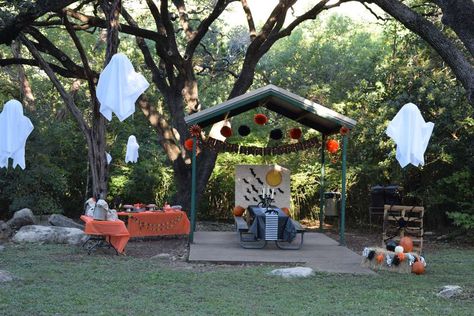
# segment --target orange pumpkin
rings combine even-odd
[[[378,254],[376,257],[377,263],[381,264],[382,263],[384,259],[384,255],[382,254]]]
[[[245,208],[239,205],[237,205],[236,207],[235,205],[233,212],[234,216],[239,217],[241,217],[245,211]]]
[[[402,237],[399,244],[404,248],[404,252],[408,252],[409,253],[413,251],[413,240],[409,237],[405,237],[407,236],[403,237]]]
[[[400,261],[401,262],[405,260],[405,255],[402,251],[401,253],[398,253],[397,255]]]
[[[288,216],[290,216],[290,212],[289,208],[285,207],[282,207],[281,210]]]
[[[425,268],[423,263],[419,260],[414,263],[413,262],[412,269],[412,273],[414,273],[418,275],[423,274],[425,272]]]

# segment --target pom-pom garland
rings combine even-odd
[[[189,138],[185,140],[184,145],[185,149],[189,151],[192,151],[193,149],[193,142],[194,142],[193,138]]]
[[[238,129],[238,131],[239,135],[240,135],[244,137],[249,135],[251,131],[249,127],[246,125],[241,125]]]
[[[334,154],[335,153],[337,152],[339,148],[339,142],[333,139],[329,139],[326,143],[326,148],[329,152]]]
[[[281,129],[277,128],[278,129],[274,129],[270,131],[270,138],[274,140],[278,140],[282,139],[283,135],[283,133]]]
[[[227,126],[223,126],[220,131],[221,135],[227,138],[232,136],[232,130],[231,128]]]
[[[350,129],[345,126],[342,126],[340,129],[340,134],[343,136],[349,134],[350,130]]]
[[[289,135],[291,139],[296,139],[296,140],[301,138],[302,134],[302,132],[300,128],[292,128],[291,130],[290,128]]]
[[[194,125],[192,125],[189,130],[191,135],[192,136],[199,137],[201,136],[201,132],[202,130],[200,126],[196,124]]]
[[[259,125],[265,125],[268,121],[268,119],[266,115],[259,113],[260,114],[255,114],[254,118],[254,122]]]

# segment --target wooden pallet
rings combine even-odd
[[[423,236],[424,232],[423,227],[424,207],[418,206],[387,205],[386,205],[384,205],[383,239],[382,242],[383,247],[385,247],[385,241],[392,239],[399,242],[402,237],[407,236],[413,240],[414,247],[413,251],[421,254],[423,245]],[[402,225],[404,221],[407,225]]]

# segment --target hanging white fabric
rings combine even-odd
[[[4,106],[3,110],[0,114],[0,168],[8,168],[8,159],[13,158],[13,169],[18,165],[23,169],[25,169],[25,150],[26,140],[33,130],[34,128],[29,118],[23,115],[23,108],[21,103],[16,100],[9,100]]]
[[[209,133],[209,136],[214,139],[224,142],[225,142],[226,138],[226,137],[221,134],[221,131],[222,127],[226,126],[230,128],[231,128],[231,124],[229,120],[224,120],[213,124]]]
[[[136,138],[134,135],[130,135],[128,139],[126,153],[125,161],[126,163],[130,162],[135,163],[137,162],[139,156],[138,152],[139,146],[137,142]]]
[[[424,153],[426,149],[434,127],[434,123],[430,122],[425,122],[417,106],[413,103],[409,103],[404,105],[389,124],[386,131],[387,135],[394,140],[397,145],[396,153],[396,157],[402,168],[410,163],[415,166],[424,165]]]
[[[97,97],[100,103],[100,111],[104,117],[110,121],[112,118],[113,111],[121,122],[134,113],[135,109],[135,103],[138,98],[149,86],[149,84],[142,74],[135,72],[131,62],[123,53],[117,53],[112,58],[100,75],[97,87]]]
[[[106,156],[106,160],[108,165],[110,164],[112,160],[112,156],[107,152],[105,152]]]

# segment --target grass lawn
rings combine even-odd
[[[0,283],[0,315],[215,315],[256,314],[304,315],[474,315],[474,250],[449,249],[428,253],[426,257],[429,266],[426,274],[421,276],[381,273],[377,276],[360,276],[318,273],[307,279],[287,280],[267,275],[275,266],[216,266],[203,272],[197,269],[174,269],[154,259],[95,254],[88,256],[81,248],[59,245],[21,245],[7,244],[4,251],[0,252],[0,270],[7,270],[19,278],[14,282]],[[448,284],[461,285],[465,291],[462,297],[450,300],[438,298],[436,294],[441,287]]]

